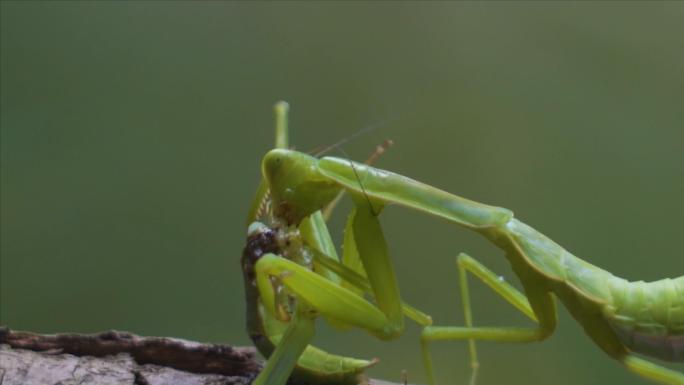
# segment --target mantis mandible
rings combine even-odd
[[[475,340],[514,343],[541,341],[553,334],[557,322],[556,303],[560,301],[598,347],[631,371],[651,381],[672,385],[684,385],[684,374],[636,355],[684,363],[684,276],[650,282],[631,282],[616,276],[573,255],[539,232],[515,218],[510,210],[474,202],[400,175],[346,159],[331,157],[318,158],[288,149],[287,104],[279,101],[276,105],[276,148],[265,155],[262,161],[263,178],[248,215],[248,237],[241,261],[245,280],[248,332],[256,346],[269,359],[253,385],[283,385],[292,372],[312,381],[354,383],[364,370],[376,362],[334,355],[309,345],[314,333],[314,320],[322,315],[334,326],[362,328],[379,339],[396,339],[404,330],[404,315],[422,326],[421,345],[428,383],[435,385],[429,346],[432,341],[468,340],[472,368],[471,383],[475,382],[478,366]],[[474,258],[462,253],[456,259],[466,326],[433,326],[430,316],[403,302],[378,217],[390,203],[436,216],[480,234],[503,251],[524,288],[522,292],[504,281]],[[473,327],[467,279],[467,272],[478,278],[536,324],[533,328]],[[343,257],[339,259],[326,225],[326,216],[341,193],[349,195],[355,204],[345,227]]]

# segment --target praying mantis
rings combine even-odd
[[[471,366],[471,384],[475,383],[479,366],[475,340],[511,343],[524,343],[544,340],[554,332],[557,321],[556,307],[558,302],[565,306],[595,344],[629,370],[648,380],[671,385],[684,385],[684,374],[641,357],[645,356],[673,362],[684,362],[684,276],[650,282],[625,280],[576,257],[539,232],[515,218],[510,210],[475,202],[446,192],[404,176],[345,159],[332,157],[317,158],[288,148],[287,104],[276,103],[276,148],[267,153],[262,160],[263,179],[250,208],[247,220],[248,235],[241,261],[245,283],[248,333],[259,350],[268,360],[253,385],[283,385],[292,373],[314,383],[357,383],[364,370],[376,362],[331,354],[310,345],[316,318],[323,315],[333,326],[362,328],[378,339],[389,340],[403,334],[405,316],[422,326],[421,347],[428,384],[435,385],[429,346],[433,341],[468,340]],[[523,291],[518,290],[469,255],[462,253],[456,257],[465,326],[433,326],[431,317],[401,300],[399,287],[378,217],[387,205],[397,205],[435,216],[480,234],[502,250],[523,287]],[[535,327],[473,327],[467,273],[478,278],[533,322]],[[346,222],[342,258],[338,256],[325,222],[341,194],[350,195],[355,206]]]

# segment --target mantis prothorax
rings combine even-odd
[[[471,201],[397,174],[345,159],[330,157],[317,158],[288,149],[287,104],[281,102],[276,105],[276,148],[265,155],[262,162],[263,179],[248,215],[248,237],[242,260],[246,288],[248,332],[261,353],[269,358],[254,385],[283,385],[292,372],[314,381],[355,382],[364,369],[375,362],[333,355],[308,345],[314,334],[314,319],[321,314],[336,326],[362,328],[379,339],[393,339],[403,332],[405,315],[422,326],[421,343],[428,384],[435,385],[428,344],[434,341],[468,340],[472,369],[471,383],[475,382],[478,365],[475,340],[513,343],[540,341],[551,335],[556,327],[556,301],[561,302],[599,348],[630,370],[646,379],[670,385],[684,385],[684,374],[649,361],[637,355],[684,363],[684,276],[650,282],[629,282],[574,256],[542,234],[515,218],[510,210]],[[466,326],[433,326],[430,317],[401,301],[399,289],[378,218],[384,207],[395,204],[436,216],[479,233],[503,250],[524,289],[520,292],[470,256],[461,253],[456,259]],[[466,275],[469,271],[535,323],[531,328],[473,327]],[[342,191],[352,197],[355,206],[346,223],[342,259],[338,258],[322,213]]]

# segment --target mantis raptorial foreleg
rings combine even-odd
[[[276,306],[276,297],[272,279],[277,280],[294,295],[306,303],[315,311],[327,317],[349,325],[365,329],[382,339],[392,338],[403,330],[403,319],[402,306],[396,281],[380,226],[377,219],[365,202],[360,202],[353,216],[354,240],[377,305],[371,304],[360,294],[344,287],[292,261],[270,254],[264,255],[256,264],[256,280],[266,308],[277,317],[282,313]]]
[[[372,289],[366,278],[348,267],[330,258],[319,255],[314,255],[314,265],[323,267],[330,270],[345,281],[342,281],[353,287],[359,292],[368,294],[372,293]],[[405,316],[421,326],[428,326],[432,324],[432,318],[428,315],[405,302],[402,302],[402,310]]]
[[[421,337],[421,344],[425,368],[427,372],[428,384],[435,385],[432,361],[429,351],[429,343],[433,341],[458,340],[469,339],[469,351],[472,370],[470,384],[474,384],[479,370],[475,340],[483,340],[499,342],[513,342],[518,343],[540,341],[550,334],[555,327],[555,304],[553,298],[547,293],[541,292],[534,292],[537,305],[536,312],[532,307],[527,297],[483,265],[468,255],[461,253],[457,258],[457,264],[460,280],[460,286],[466,327],[442,326],[428,326],[424,328]],[[468,284],[466,272],[470,272],[534,322],[539,325],[535,328],[489,327],[473,327]],[[539,319],[547,321],[540,323]]]
[[[272,279],[278,280],[290,293],[309,305],[313,310],[327,317],[380,334],[385,330],[388,320],[386,316],[376,307],[357,294],[330,281],[296,263],[272,254],[265,254],[256,265],[257,280],[260,290],[265,293],[269,292],[272,285]],[[275,306],[269,295],[263,295],[264,303],[271,312],[277,315],[281,313]]]

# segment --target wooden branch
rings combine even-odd
[[[172,385],[178,384],[199,385],[249,385],[263,366],[257,357],[255,349],[251,347],[233,347],[229,345],[208,344],[168,337],[142,337],[127,332],[111,331],[95,334],[62,334],[46,335],[20,331],[13,331],[5,327],[0,327],[0,385],[36,385],[71,384]],[[367,380],[370,385],[399,385],[377,380]],[[300,381],[290,380],[287,385],[307,385]]]

